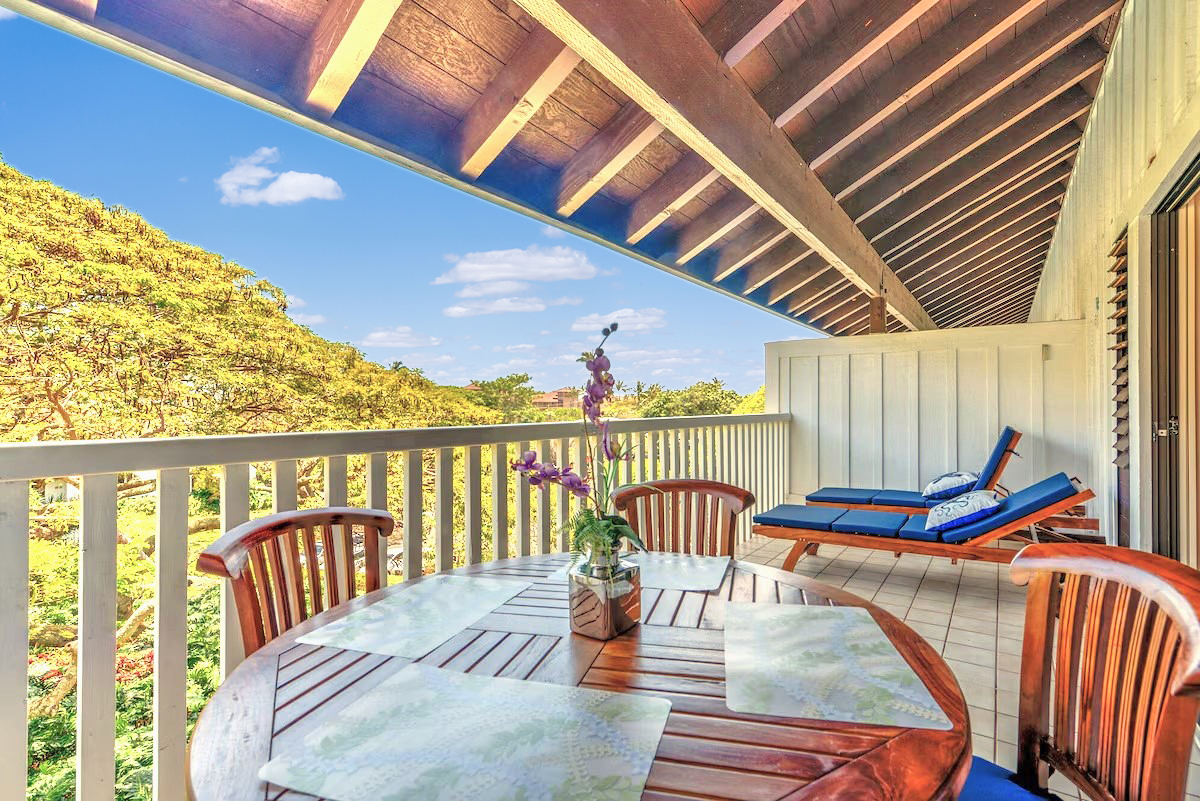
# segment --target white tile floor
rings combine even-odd
[[[856,594],[890,611],[924,637],[944,658],[957,677],[969,704],[975,753],[1015,771],[1019,676],[1026,590],[1010,582],[1007,565],[965,561],[952,565],[948,559],[906,555],[897,558],[890,552],[822,545],[817,556],[802,557],[794,571]],[[791,542],[754,536],[737,548],[737,558],[781,568]],[[1200,801],[1200,750],[1193,749],[1188,801]],[[1049,786],[1064,799],[1081,798],[1073,785],[1056,775]]]

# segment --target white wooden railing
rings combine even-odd
[[[426,520],[431,520],[433,567],[437,571],[492,558],[568,549],[562,529],[579,502],[557,486],[544,493],[510,477],[509,462],[531,447],[564,463],[581,465],[584,445],[576,422],[493,426],[0,445],[0,798],[22,798],[26,788],[30,481],[63,477],[81,477],[76,768],[77,797],[83,801],[110,801],[114,798],[118,505],[118,474],[157,470],[156,619],[154,638],[154,797],[160,801],[185,799],[187,597],[190,470],[197,467],[220,467],[220,525],[224,531],[250,519],[250,464],[270,465],[274,511],[297,508],[297,462],[323,459],[325,505],[348,505],[348,460],[365,461],[365,490],[359,498],[367,507],[396,510],[403,543],[402,574],[406,579],[424,571]],[[638,456],[622,465],[624,483],[670,477],[712,478],[745,487],[755,493],[759,510],[782,502],[787,484],[788,414],[612,420],[613,433],[631,438]],[[227,593],[221,623],[222,666],[227,672],[240,661],[240,640]],[[389,498],[389,470],[399,470],[399,497]],[[464,544],[462,560],[455,557],[456,538]],[[461,465],[461,485],[455,480],[455,462]],[[432,505],[424,496],[432,485]],[[485,534],[484,510],[491,518]]]

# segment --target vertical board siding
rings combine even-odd
[[[0,541],[3,545],[3,553],[0,559],[0,798],[20,799],[25,797],[27,777],[28,614],[29,586],[29,496],[30,486],[28,481],[2,481],[0,485]]]
[[[788,360],[788,369],[772,371],[773,380],[787,382],[767,389],[791,413],[786,500],[793,503],[820,486],[858,486],[918,490],[930,479],[952,469],[980,470],[1004,425],[1012,425],[1024,434],[1018,449],[1023,458],[1011,461],[1002,483],[1017,490],[1060,470],[1089,483],[1092,445],[1090,408],[1086,392],[1079,388],[1086,345],[1084,324],[1079,321],[977,328],[969,330],[920,332],[773,343],[768,346],[768,357]]]

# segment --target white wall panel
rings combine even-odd
[[[782,342],[767,345],[767,361],[779,364],[769,377],[768,395],[793,416],[789,498],[793,502],[821,486],[851,486],[919,489],[929,479],[950,469],[980,469],[1005,424],[1023,431],[1019,458],[1011,462],[1003,482],[1008,488],[1020,488],[1061,470],[1090,484],[1094,444],[1092,406],[1082,379],[1089,348],[1084,321],[1045,323]]]

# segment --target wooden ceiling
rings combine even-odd
[[[10,7],[387,158],[589,236],[653,264],[831,334],[1020,322],[1028,313],[1122,0],[428,0],[0,0]]]

